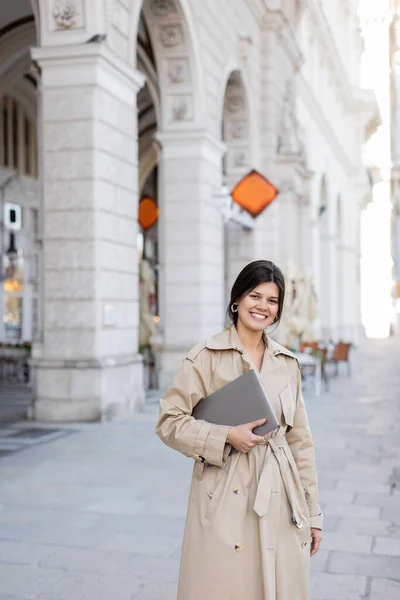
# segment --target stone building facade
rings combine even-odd
[[[154,277],[149,311],[156,315],[157,331],[153,337],[159,387],[168,384],[187,348],[224,327],[225,309],[230,283],[244,263],[259,258],[273,259],[288,273],[305,273],[314,283],[319,306],[315,337],[355,340],[360,332],[358,267],[359,261],[359,215],[371,192],[362,159],[362,146],[376,109],[373,96],[359,88],[359,67],[362,50],[355,1],[301,0],[61,0],[15,0],[0,10],[0,91],[3,109],[0,151],[2,202],[23,207],[22,227],[14,235],[18,255],[32,265],[26,299],[10,317],[27,323],[21,336],[33,340],[32,361],[35,377],[35,417],[50,420],[89,420],[112,417],[143,403],[143,363],[139,345],[139,270],[144,256]],[[224,224],[221,198],[252,168],[262,173],[280,190],[277,199],[251,223],[243,217]],[[144,197],[152,198],[159,210],[158,222],[146,231],[138,227],[138,203]],[[3,241],[3,255],[9,256],[8,241]]]

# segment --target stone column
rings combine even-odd
[[[160,304],[162,340],[160,350],[160,387],[163,388],[170,383],[186,351],[195,344],[220,331],[224,325],[223,225],[220,201],[216,196],[222,185],[222,157],[225,145],[203,131],[185,131],[160,133],[158,138],[162,147],[160,166],[160,229]]]
[[[320,245],[320,291],[319,295],[320,301],[320,313],[323,338],[338,338],[337,324],[337,243],[335,234],[327,232],[321,234]]]
[[[41,69],[42,184],[43,192],[41,212],[43,249],[41,302],[42,306],[42,329],[40,341],[35,344],[33,354],[36,379],[35,418],[42,420],[83,421],[105,419],[131,410],[143,399],[142,366],[137,350],[138,343],[137,168],[137,127],[136,94],[143,83],[142,76],[102,45],[93,43],[66,47],[36,48],[31,52]]]

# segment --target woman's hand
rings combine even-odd
[[[315,555],[318,551],[322,540],[322,534],[321,530],[315,528],[311,528],[311,534],[312,540],[311,544],[310,553],[311,556]]]
[[[247,453],[254,447],[257,445],[261,445],[265,444],[264,437],[253,434],[253,429],[264,424],[267,419],[263,419],[230,428],[226,441],[240,452]]]

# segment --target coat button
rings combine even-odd
[[[307,542],[305,540],[302,544],[302,548],[305,548],[307,546]]]
[[[243,548],[242,544],[238,543],[236,544],[235,545],[235,550],[236,552],[240,552],[244,549]]]
[[[238,486],[234,488],[233,491],[234,493],[238,495],[239,493],[240,495],[241,491],[240,486],[239,488]]]
[[[208,495],[210,499],[213,497],[213,492],[209,492]]]

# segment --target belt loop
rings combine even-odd
[[[194,469],[194,473],[197,480],[201,481],[203,478],[205,463],[206,462],[200,462],[196,461],[195,464]]]

